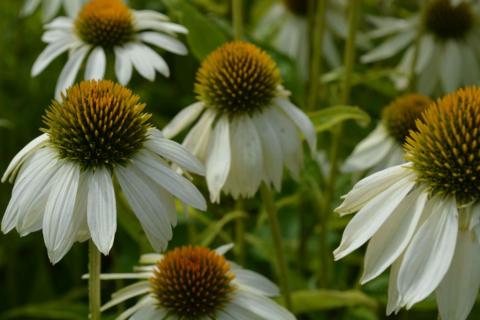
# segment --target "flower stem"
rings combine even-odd
[[[245,222],[244,217],[238,217],[235,222],[235,251],[237,256],[237,260],[240,265],[244,265],[245,263]],[[238,199],[235,207],[237,211],[244,211],[244,207],[242,199]]]
[[[310,65],[309,84],[307,102],[307,110],[312,111],[316,108],[319,92],[319,78],[322,72],[322,50],[323,38],[325,27],[325,22],[326,0],[319,0],[316,4],[314,19],[313,19],[311,36],[312,49],[310,55]]]
[[[286,308],[290,310],[292,306],[289,286],[288,279],[287,268],[287,264],[284,253],[284,247],[279,223],[277,215],[277,210],[275,205],[273,196],[272,192],[268,186],[263,182],[260,188],[261,194],[270,222],[274,246],[277,262],[279,273],[280,282],[285,303]]]
[[[234,38],[239,41],[242,37],[243,33],[243,1],[241,0],[232,0],[232,14],[233,24]]]
[[[100,253],[95,245],[92,240],[89,240],[89,296],[90,318],[92,320],[101,320],[100,304],[101,306],[100,285],[100,278],[101,262],[101,258]]]

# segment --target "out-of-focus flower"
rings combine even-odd
[[[476,84],[480,78],[480,65],[477,58],[480,54],[480,25],[478,21],[478,5],[465,1],[456,1],[457,5],[449,0],[433,0],[428,3],[423,15],[417,14],[408,19],[404,19],[389,17],[370,17],[370,21],[378,28],[370,33],[371,38],[385,38],[384,42],[361,57],[362,62],[369,63],[393,57],[399,53],[404,52],[403,56],[396,69],[398,73],[392,77],[398,89],[403,89],[407,87],[409,75],[415,54],[415,41],[420,23],[424,30],[419,41],[418,56],[414,69],[417,79],[417,90],[424,94],[430,95],[435,92],[451,92],[462,86]]]
[[[120,84],[125,85],[129,82],[134,68],[145,78],[151,81],[155,79],[156,71],[167,77],[171,74],[169,68],[165,61],[150,45],[155,46],[170,52],[181,55],[187,54],[187,50],[184,44],[175,37],[175,33],[187,33],[187,29],[180,25],[171,23],[167,16],[157,12],[148,10],[139,11],[130,9],[120,0],[93,0],[86,4],[75,18],[65,17],[59,17],[45,25],[46,31],[41,39],[48,44],[33,65],[31,72],[32,76],[38,75],[57,57],[65,52],[69,51],[69,57],[57,81],[55,95],[58,100],[62,91],[73,84],[84,61],[87,57],[85,69],[84,80],[103,79],[107,65],[107,53],[112,53],[115,57],[115,75]]]
[[[138,272],[119,274],[107,274],[101,275],[101,279],[139,279],[139,281],[118,291],[112,295],[112,300],[102,307],[102,312],[133,297],[143,296],[134,306],[126,310],[116,319],[120,320],[129,318],[141,320],[170,318],[175,319],[215,319],[222,320],[245,319],[280,320],[296,319],[291,313],[273,301],[268,297],[279,296],[279,291],[276,285],[266,278],[255,272],[244,269],[237,265],[226,260],[223,255],[230,249],[232,245],[225,245],[215,250],[211,250],[204,247],[183,247],[177,248],[163,255],[155,254],[148,254],[141,257],[140,262],[145,264],[136,268]]]
[[[356,146],[352,154],[347,159],[341,171],[351,172],[369,169],[376,171],[400,164],[404,162],[404,153],[402,146],[409,134],[410,130],[414,130],[416,126],[415,122],[420,117],[422,113],[433,101],[429,98],[425,96],[416,94],[406,94],[396,99],[383,110],[382,116],[382,120],[370,134]]]
[[[459,320],[466,319],[475,302],[480,284],[480,245],[479,241],[480,197],[480,100],[480,88],[466,88],[447,96],[430,105],[417,123],[417,131],[411,132],[405,143],[407,163],[380,171],[362,180],[345,196],[344,202],[335,210],[343,215],[358,211],[346,227],[340,246],[333,252],[337,261],[369,241],[366,253],[364,271],[361,282],[365,283],[376,277],[391,265],[387,315],[405,306],[409,308],[435,291],[440,317],[445,320]]]
[[[204,61],[197,74],[195,89],[199,101],[185,108],[164,128],[164,134],[168,137],[174,136],[199,118],[184,140],[184,146],[206,163],[206,177],[211,200],[218,203],[222,190],[235,198],[253,196],[263,181],[280,190],[284,165],[288,168],[294,177],[298,177],[303,161],[302,141],[299,132],[303,133],[312,151],[316,150],[316,132],[309,118],[288,99],[289,93],[282,88],[280,74],[273,60],[264,52],[252,44],[240,41],[226,44],[209,55]]]
[[[72,17],[76,15],[81,7],[85,0],[25,0],[22,8],[20,14],[22,16],[28,16],[34,13],[38,8],[41,4],[42,10],[42,18],[43,22],[47,22],[51,20],[60,10],[62,6],[67,14]]]
[[[68,89],[61,102],[54,101],[44,117],[45,128],[43,134],[32,141],[14,157],[1,180],[15,182],[11,198],[2,221],[2,232],[7,233],[15,227],[22,237],[41,228],[50,259],[54,263],[58,262],[68,251],[75,241],[81,241],[91,238],[101,252],[107,255],[112,246],[116,230],[116,205],[113,178],[117,180],[127,200],[143,227],[147,236],[155,250],[163,250],[172,235],[172,227],[177,221],[173,196],[199,209],[205,209],[206,205],[204,198],[191,182],[169,168],[168,160],[186,170],[200,174],[204,171],[202,164],[180,145],[163,137],[161,132],[149,124],[150,115],[143,113],[144,106],[131,91],[113,82],[105,81],[85,81]]]

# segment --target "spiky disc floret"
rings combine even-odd
[[[451,0],[433,0],[428,6],[425,12],[424,19],[425,28],[430,31],[439,38],[443,39],[462,38],[470,31],[474,23],[474,16],[470,4],[463,2],[455,6],[451,4]]]
[[[284,0],[284,2],[287,8],[293,13],[297,15],[306,17],[308,12],[308,0]]]
[[[206,106],[215,108],[221,112],[229,115],[242,114],[250,114],[269,106],[276,93],[277,88],[281,81],[280,74],[274,61],[263,51],[254,45],[241,41],[235,41],[224,45],[209,55],[203,62],[197,73],[195,88],[199,100],[203,101]]]
[[[416,128],[415,122],[421,115],[421,114],[433,101],[428,97],[417,94],[407,94],[396,99],[384,108],[382,115],[383,122],[389,133],[398,143],[403,144],[410,131]]]
[[[94,168],[100,166],[105,166],[111,168],[119,164],[125,164],[142,146],[147,136],[149,114],[143,113],[145,105],[139,103],[139,97],[133,94],[130,90],[110,81],[103,80],[101,81],[84,81],[68,89],[61,102],[53,101],[44,118],[44,122],[47,128],[42,130],[49,134],[50,143],[58,152],[60,157],[80,164],[84,168]]]
[[[174,249],[165,255],[157,264],[151,282],[153,293],[160,307],[165,309],[181,319],[215,319],[215,313],[223,307],[231,298],[231,294],[234,289],[232,282],[234,276],[230,270],[230,266],[224,257],[209,249],[202,247],[193,247],[189,246]]]
[[[133,18],[129,8],[120,0],[93,0],[84,5],[75,22],[75,27],[78,35],[85,42],[96,46],[111,47],[125,43],[131,40],[134,33]]]
[[[406,159],[413,162],[413,167],[417,174],[419,181],[425,183],[433,192],[448,195],[454,195],[461,202],[468,202],[472,200],[479,200],[480,194],[480,88],[473,87],[461,89],[454,93],[444,97],[433,104],[424,112],[421,120],[417,120],[417,131],[412,133],[407,139],[405,146],[407,153]]]

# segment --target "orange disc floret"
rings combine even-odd
[[[159,305],[181,319],[188,319],[215,318],[215,313],[223,307],[231,298],[231,294],[234,289],[232,282],[234,276],[230,269],[230,265],[223,256],[207,248],[187,246],[174,249],[165,255],[156,265],[154,275],[151,279],[152,291]]]
[[[120,45],[131,40],[134,33],[133,20],[132,14],[129,8],[120,0],[92,0],[84,5],[75,22],[75,26],[77,33],[82,40],[89,44],[107,47],[111,47],[116,45]]]
[[[455,196],[459,202],[464,203],[480,199],[480,88],[476,87],[461,89],[438,100],[425,111],[421,119],[417,120],[417,131],[411,133],[406,141],[405,148],[407,153],[406,159],[412,162],[419,181],[425,183],[434,193]]]

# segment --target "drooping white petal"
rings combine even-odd
[[[162,254],[152,253],[148,253],[150,254],[144,254],[140,256],[139,263],[142,264],[155,264],[164,257],[163,256]]]
[[[220,255],[224,255],[234,247],[234,245],[233,243],[229,243],[224,245],[223,245],[215,249],[215,252]]]
[[[206,161],[206,178],[208,187],[210,194],[210,200],[213,202],[220,202],[220,192],[226,181],[230,170],[231,162],[231,154],[229,121],[227,116],[222,116],[217,122],[214,127],[211,140],[209,144],[209,149]]]
[[[416,232],[410,244],[405,253],[399,272],[397,285],[404,302],[408,308],[430,295],[444,277],[450,265],[454,253],[458,230],[458,223],[456,203],[455,198],[442,198],[439,196],[435,196],[429,201],[434,201],[432,211],[435,213],[429,216]]]
[[[376,165],[386,157],[396,142],[388,134],[385,127],[382,123],[379,123],[375,129],[364,139],[356,146],[352,153],[345,162],[342,167],[342,172],[353,172],[368,169]]]
[[[51,188],[45,210],[42,229],[45,243],[52,263],[58,262],[58,259],[53,260],[51,254],[61,246],[63,242],[68,242],[71,237],[75,238],[75,234],[68,234],[73,218],[75,203],[79,181],[80,169],[78,165],[63,160],[54,178],[55,182]]]
[[[397,313],[402,306],[402,301],[398,289],[397,285],[398,273],[402,262],[403,256],[400,256],[392,265],[390,269],[389,279],[388,284],[388,297],[386,309],[386,315],[388,316],[392,314],[393,312]]]
[[[436,298],[440,315],[443,320],[463,320],[467,318],[475,303],[480,285],[480,245],[474,233],[467,230],[462,230],[458,233],[455,251],[450,267],[436,290]]]
[[[93,49],[88,58],[85,71],[84,80],[100,80],[104,78],[105,71],[106,67],[106,57],[105,52],[101,46],[98,46]]]
[[[37,9],[39,5],[41,0],[25,0],[23,5],[20,11],[20,16],[23,17],[31,15]]]
[[[180,55],[187,55],[188,51],[185,45],[179,40],[171,36],[154,32],[143,32],[139,34],[139,38],[143,41],[154,45],[167,51]]]
[[[111,174],[107,168],[96,168],[94,172],[88,172],[88,207],[87,219],[88,225],[92,239],[99,251],[107,256],[113,244],[117,225],[115,193]]]
[[[243,308],[265,319],[288,320],[294,320],[296,317],[287,310],[279,305],[273,301],[261,295],[255,294],[241,290],[237,290],[233,298],[231,303]]]
[[[149,296],[146,296],[140,300],[133,306],[127,309],[120,314],[115,320],[124,320],[128,319],[138,311],[142,309],[147,306],[154,305],[155,301],[153,297]],[[162,320],[166,317],[160,317],[156,319],[162,319]]]
[[[181,33],[186,34],[188,33],[188,29],[181,25],[169,22],[150,20],[152,19],[148,19],[144,20],[136,21],[135,29],[139,31],[142,30],[151,30],[169,33],[173,34],[174,33]]]
[[[76,41],[74,37],[67,31],[62,29],[56,30],[58,29],[55,29],[51,30],[47,30],[42,36],[41,40],[46,43],[50,44],[49,45],[60,42],[70,39],[72,40],[72,46],[74,46]]]
[[[155,81],[155,70],[154,66],[150,63],[149,56],[145,55],[145,51],[143,49],[144,46],[137,43],[129,43],[124,46],[124,54],[127,55],[132,64],[139,73],[143,77],[151,81]]]
[[[151,289],[151,285],[149,281],[141,281],[125,287],[119,290],[112,294],[112,299],[101,307],[101,312],[105,311],[114,306],[131,298],[148,293]]]
[[[140,45],[141,49],[143,52],[144,57],[150,62],[154,69],[161,73],[163,76],[168,77],[170,76],[170,70],[165,60],[155,51],[149,47],[145,45]]]
[[[401,33],[392,37],[375,48],[362,56],[361,57],[361,63],[368,63],[389,58],[398,53],[413,41],[417,32],[413,30]]]
[[[461,59],[462,53],[459,48],[456,42],[452,40],[448,40],[445,44],[443,48],[444,49],[442,61],[448,61],[448,63],[442,63],[440,66],[440,74],[442,82],[443,89],[447,92],[451,92],[458,88],[461,84],[462,72],[462,63]]]
[[[48,30],[58,29],[63,30],[72,30],[74,26],[74,21],[72,18],[66,17],[61,16],[56,18],[50,22],[44,25],[44,28]]]
[[[223,312],[227,314],[229,316],[236,320],[265,320],[266,318],[258,315],[245,308],[244,306],[240,306],[231,302],[230,302],[223,308]],[[225,318],[228,319],[230,318]]]
[[[166,138],[171,138],[175,136],[184,129],[188,126],[195,120],[196,120],[204,109],[204,104],[201,102],[197,102],[190,105],[183,109],[163,128],[162,132]]]
[[[254,293],[271,297],[274,296],[278,296],[280,293],[278,288],[275,284],[265,277],[255,272],[249,270],[243,269],[237,269],[234,271],[235,275],[234,282],[240,285],[244,289],[252,291]]]
[[[114,46],[115,62],[115,73],[119,83],[125,86],[130,81],[132,74],[132,63],[128,56],[128,52],[124,48],[119,46]]]
[[[391,264],[396,260],[407,246],[412,237],[424,208],[428,195],[425,191],[419,188],[407,195],[371,239],[367,247],[364,270],[361,281],[362,285],[363,284],[378,276]]]
[[[59,10],[61,5],[62,0],[50,0],[46,1],[43,1],[42,12],[42,18],[43,22],[46,22],[52,19]]]
[[[69,36],[63,36],[62,38],[55,42],[49,44],[40,54],[35,61],[32,67],[31,72],[31,76],[34,77],[41,73],[54,59],[69,49],[75,44],[75,40]],[[64,33],[61,31],[54,31],[59,32]]]
[[[152,20],[169,21],[169,17],[164,14],[161,13],[153,10],[134,10],[133,13],[136,19],[139,20]]]
[[[71,54],[67,62],[61,72],[56,84],[55,93],[55,98],[59,101],[61,98],[61,93],[73,84],[76,78],[81,65],[86,56],[90,49],[90,46],[83,46]]]
[[[208,147],[209,147],[213,129],[212,128],[213,123],[216,118],[216,113],[209,107],[203,114],[195,125],[191,129],[186,136],[182,144],[196,156],[206,164],[207,153]]]
[[[373,235],[391,215],[415,184],[414,175],[410,174],[395,183],[372,199],[354,216],[345,229],[340,245],[334,252],[335,260],[341,259],[368,241]]]
[[[171,316],[167,317],[168,312],[160,307],[159,307],[154,304],[149,304],[144,306],[134,313],[129,319],[130,320],[149,320],[168,319],[172,319],[175,318]]]
[[[425,65],[423,70],[417,74],[418,76],[417,86],[418,92],[427,95],[431,95],[437,86],[439,82],[440,65],[443,64],[442,55],[440,54],[433,54],[430,59]],[[442,50],[442,45],[440,44],[438,45],[434,44],[435,48],[433,50],[434,52],[438,52]]]
[[[388,188],[402,178],[410,174],[411,170],[407,167],[411,164],[403,164],[377,172],[359,181],[348,194],[343,197],[344,201],[335,211],[343,215],[355,212],[362,208],[365,204],[381,192]]]
[[[66,12],[69,17],[76,17],[80,10],[82,6],[82,1],[84,0],[65,0],[63,4]]]
[[[420,41],[420,46],[418,50],[418,56],[415,68],[415,72],[419,73],[422,72],[427,65],[429,61],[434,53],[435,46],[434,41],[433,35],[428,34],[424,36],[423,36]]]

